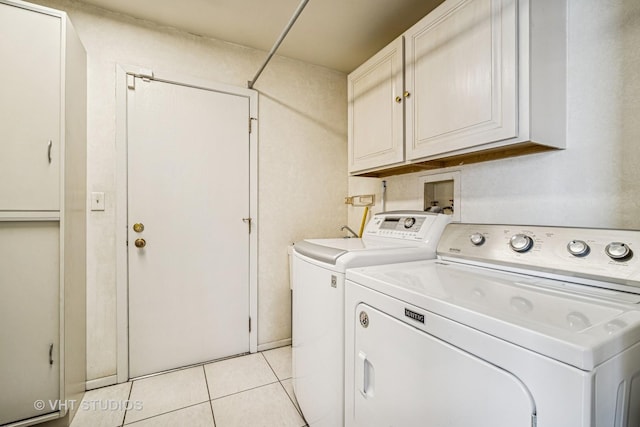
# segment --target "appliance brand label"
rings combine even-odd
[[[449,248],[449,252],[455,253],[459,253],[462,251],[458,248]]]
[[[424,315],[414,312],[406,308],[405,309],[405,316],[424,324],[424,319],[425,321]]]

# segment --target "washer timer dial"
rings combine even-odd
[[[571,240],[567,245],[567,249],[570,254],[577,257],[581,257],[585,256],[590,253],[590,248],[588,244],[581,240]]]
[[[529,251],[533,245],[533,240],[530,236],[523,234],[516,234],[511,237],[509,243],[511,249],[517,252],[522,253]]]
[[[482,245],[485,241],[485,238],[481,233],[477,232],[470,235],[470,240],[473,245],[478,246]]]
[[[631,256],[631,249],[625,243],[619,242],[612,242],[605,247],[605,252],[611,259],[618,260],[622,260]]]
[[[408,217],[404,219],[404,228],[407,229],[411,228],[415,223],[416,221],[416,219],[412,217]]]

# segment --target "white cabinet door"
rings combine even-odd
[[[0,3],[0,26],[2,33],[0,40],[0,55],[5,61],[0,69],[0,156],[0,210],[25,211],[35,210],[54,211],[59,209],[60,164],[61,52],[61,18]]]
[[[59,331],[59,279],[60,275],[59,224],[55,222],[0,222],[0,326],[0,382],[3,392],[0,402],[0,424],[55,412],[55,401],[59,396],[60,364]],[[45,408],[40,411],[33,407],[36,400],[45,401]]]
[[[354,360],[347,360],[346,364],[352,364],[354,371],[354,385],[346,387],[353,402],[353,412],[346,413],[346,427],[430,426],[463,427],[530,427],[535,409],[534,402],[525,385],[514,375],[475,356],[404,323],[364,303],[359,303],[347,322],[355,331],[355,341],[346,345],[353,345]]]
[[[407,91],[411,93],[406,102],[407,159],[412,160],[419,159],[459,150],[472,151],[483,144],[518,136],[517,66],[517,8],[514,0],[448,0],[405,33],[406,55]]]
[[[349,126],[348,143],[349,173],[389,166],[404,161],[404,110],[403,87],[404,74],[403,67],[403,38],[400,37],[382,50],[349,75],[348,80],[348,118]]]

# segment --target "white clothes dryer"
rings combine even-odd
[[[417,211],[396,211],[376,214],[367,224],[362,238],[320,239],[309,239],[298,242],[293,246],[292,267],[293,316],[292,323],[292,355],[294,392],[302,412],[310,427],[341,427],[344,421],[344,293],[345,273],[348,268],[429,259],[434,258],[438,240],[450,218],[446,215]]]
[[[380,427],[420,425],[458,427],[640,427],[640,231],[525,226],[449,224],[441,237],[436,260],[353,269],[347,272],[345,303],[346,328],[345,337],[345,423],[347,427]]]

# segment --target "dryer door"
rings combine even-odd
[[[362,302],[356,309],[354,360],[346,363],[354,363],[354,386],[346,389],[353,390],[354,414],[346,416],[347,426],[371,427],[376,426],[489,427],[530,427],[535,409],[532,397],[522,382],[512,374],[394,318]]]

